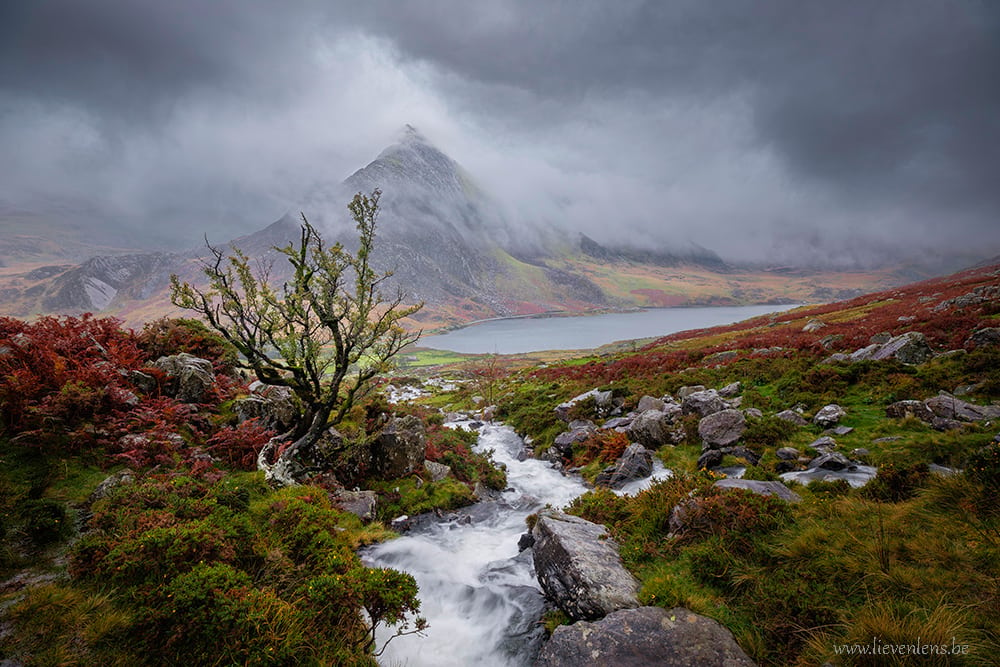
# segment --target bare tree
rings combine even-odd
[[[276,482],[289,483],[295,454],[318,440],[329,427],[340,422],[356,402],[370,390],[374,377],[390,368],[394,357],[403,347],[418,340],[420,333],[408,333],[400,327],[400,320],[418,311],[423,304],[405,306],[401,289],[389,298],[381,292],[392,271],[378,272],[371,265],[381,193],[377,188],[368,196],[357,193],[348,206],[358,228],[359,247],[353,254],[338,243],[328,246],[303,213],[299,243],[275,248],[291,264],[292,277],[277,289],[270,283],[271,264],[260,264],[255,271],[248,256],[235,247],[227,257],[220,248],[207,244],[212,256],[203,267],[209,285],[203,290],[171,275],[172,301],[176,306],[197,312],[241,353],[240,366],[250,370],[263,383],[288,387],[298,399],[300,413],[292,430],[280,437],[280,442],[293,441],[273,464],[267,462],[277,445],[277,438],[261,453],[258,462]]]

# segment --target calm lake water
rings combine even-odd
[[[545,350],[590,349],[616,341],[663,336],[680,331],[734,323],[764,314],[779,312],[796,307],[796,305],[667,308],[651,309],[634,312],[571,317],[518,318],[488,321],[444,334],[422,337],[418,343],[422,347],[466,353],[483,354],[512,354]]]

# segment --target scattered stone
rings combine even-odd
[[[893,338],[881,346],[872,356],[873,361],[894,358],[906,364],[921,364],[934,357],[934,353],[928,344],[924,335],[919,332],[909,332]]]
[[[802,331],[806,333],[812,333],[818,331],[823,328],[827,326],[825,323],[817,319],[811,319],[803,326]]]
[[[763,416],[763,412],[756,408],[748,408],[743,410],[745,417],[762,418]]]
[[[864,459],[870,455],[870,451],[866,448],[855,448],[850,452],[850,456],[854,459]]]
[[[377,495],[375,491],[367,490],[360,491],[340,490],[337,494],[332,497],[332,503],[341,510],[348,512],[357,516],[364,521],[370,521],[374,519],[377,501]]]
[[[831,355],[827,357],[820,362],[822,364],[827,364],[846,363],[852,361],[852,356],[845,353],[838,352]]]
[[[604,469],[595,479],[594,486],[603,486],[619,490],[629,482],[648,477],[652,474],[653,465],[651,452],[639,444],[631,444],[615,464]]]
[[[935,416],[931,409],[922,401],[910,400],[902,400],[891,404],[886,407],[885,413],[888,418],[895,419],[917,418],[925,422],[930,422]]]
[[[931,422],[931,427],[938,431],[943,432],[951,430],[958,430],[963,428],[966,426],[967,422],[958,421],[958,420],[941,417],[934,417]]]
[[[432,482],[439,482],[451,475],[452,471],[450,466],[429,460],[424,460],[424,469],[429,475]]]
[[[215,383],[215,375],[212,363],[208,360],[186,353],[181,353],[176,355],[160,357],[153,363],[153,367],[160,369],[168,376],[167,386],[163,388],[166,394],[184,403],[200,403],[206,392]]]
[[[726,409],[702,418],[699,423],[698,433],[708,448],[716,448],[728,446],[735,442],[740,438],[747,428],[745,416],[739,410],[731,409]]]
[[[256,381],[249,386],[251,396],[234,401],[234,408],[240,423],[253,418],[259,418],[261,425],[280,433],[290,429],[298,416],[293,392],[288,387],[269,385]]]
[[[844,336],[841,334],[833,334],[826,336],[819,341],[821,346],[826,350],[832,349]]]
[[[696,466],[699,470],[705,469],[706,470],[716,468],[720,466],[725,455],[721,449],[707,449],[702,452],[697,461]]]
[[[665,412],[654,410],[649,410],[637,415],[625,431],[631,440],[640,444],[647,448],[655,450],[666,444],[674,444],[674,439],[671,428],[672,420]]]
[[[543,590],[561,609],[574,619],[591,619],[600,618],[621,609],[638,607],[638,581],[622,566],[616,543],[609,538],[605,527],[552,509],[545,509],[540,512],[532,531],[535,542],[533,549],[534,567]]]
[[[902,436],[887,436],[881,437],[876,439],[871,442],[875,443],[881,443],[897,441],[902,440]]]
[[[665,407],[665,403],[662,399],[646,395],[639,400],[636,410],[637,413],[645,412],[650,410],[663,411]]]
[[[971,422],[1000,418],[1000,405],[981,406],[964,401],[944,392],[923,402],[937,417]]]
[[[640,607],[615,612],[594,623],[584,621],[558,627],[543,646],[535,663],[536,667],[643,667],[650,665],[665,667],[753,667],[754,663],[739,646],[730,632],[716,621],[681,608]]]
[[[742,384],[738,380],[725,386],[718,390],[719,395],[724,398],[731,398],[736,396],[742,391]]]
[[[850,434],[855,429],[852,427],[839,425],[827,430],[825,433],[831,434],[829,435],[844,436]]]
[[[706,365],[713,364],[721,364],[738,358],[739,354],[736,350],[729,350],[725,351],[722,351],[708,355],[701,362]]]
[[[776,450],[775,454],[778,459],[788,461],[793,461],[798,459],[801,453],[798,449],[791,447],[782,447]]]
[[[624,416],[626,417],[615,417],[608,420],[602,426],[603,429],[616,429],[628,426],[633,421],[632,417]]]
[[[780,412],[775,415],[776,418],[784,420],[799,426],[804,426],[809,423],[802,415],[795,411],[788,409]]]
[[[717,391],[713,389],[711,389],[690,393],[682,399],[682,410],[684,414],[691,414],[695,413],[703,417],[722,411],[728,407],[722,397],[720,397]]]
[[[747,490],[759,495],[770,495],[775,496],[787,502],[796,503],[801,501],[801,498],[782,483],[777,481],[764,481],[727,478],[728,479],[717,480],[712,486],[727,489],[742,489]]]
[[[982,387],[982,383],[975,383],[973,384],[966,384],[957,386],[951,393],[955,396],[965,396],[974,393]]]
[[[570,413],[573,407],[582,402],[588,399],[593,399],[595,410],[595,416],[600,417],[608,416],[615,408],[611,391],[601,391],[595,388],[558,405],[554,410],[558,418],[566,422],[570,422]]]
[[[838,452],[828,452],[817,457],[810,461],[807,467],[810,469],[818,469],[834,471],[839,471],[849,468],[854,465],[847,457]]]
[[[705,391],[705,387],[701,385],[695,385],[691,386],[685,386],[681,387],[678,391],[678,398],[682,401],[690,395],[694,393],[699,392]]]
[[[816,451],[825,452],[831,451],[837,448],[837,442],[830,436],[822,436],[808,445],[808,447]]]
[[[870,344],[879,345],[883,345],[889,342],[892,338],[892,334],[888,332],[880,332],[870,337],[869,342]]]
[[[315,441],[299,450],[296,459],[304,468],[314,471],[329,471],[335,467],[342,456],[344,449],[344,436],[331,426]],[[393,476],[398,478],[411,471]],[[423,449],[420,453],[420,460],[423,461]]]
[[[818,411],[813,418],[813,423],[823,428],[829,428],[834,426],[846,415],[846,411],[840,406],[836,404],[829,404]]]
[[[980,329],[972,333],[966,341],[966,345],[974,347],[991,347],[1000,346],[1000,328],[993,327]]]
[[[587,439],[594,429],[585,427],[579,428],[561,433],[555,437],[553,445],[560,455],[565,458],[571,456],[573,445]]]

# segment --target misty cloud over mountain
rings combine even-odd
[[[462,3],[212,2],[135,3],[118,0],[23,2],[0,8],[0,154],[0,198],[7,207],[86,209],[88,222],[131,228],[151,243],[194,246],[204,233],[219,241],[261,228],[370,161],[409,122],[467,169],[505,207],[506,233],[526,237],[550,225],[582,232],[599,242],[699,244],[729,260],[785,263],[876,264],[890,254],[920,260],[947,254],[986,256],[1000,251],[1000,9],[995,3],[892,0],[877,3],[723,2]]]

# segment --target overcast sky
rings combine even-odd
[[[402,125],[411,122],[504,202],[512,219],[525,225],[556,222],[604,240],[698,242],[733,260],[800,261],[817,248],[836,262],[877,262],[887,249],[940,254],[971,248],[979,255],[1000,254],[1000,4],[991,0],[798,0],[546,1],[298,2],[291,0],[6,0],[0,9],[0,200],[21,205],[53,200],[88,203],[183,245],[196,245],[204,232],[217,239],[258,230],[284,213],[317,181],[341,181],[391,143]]]

